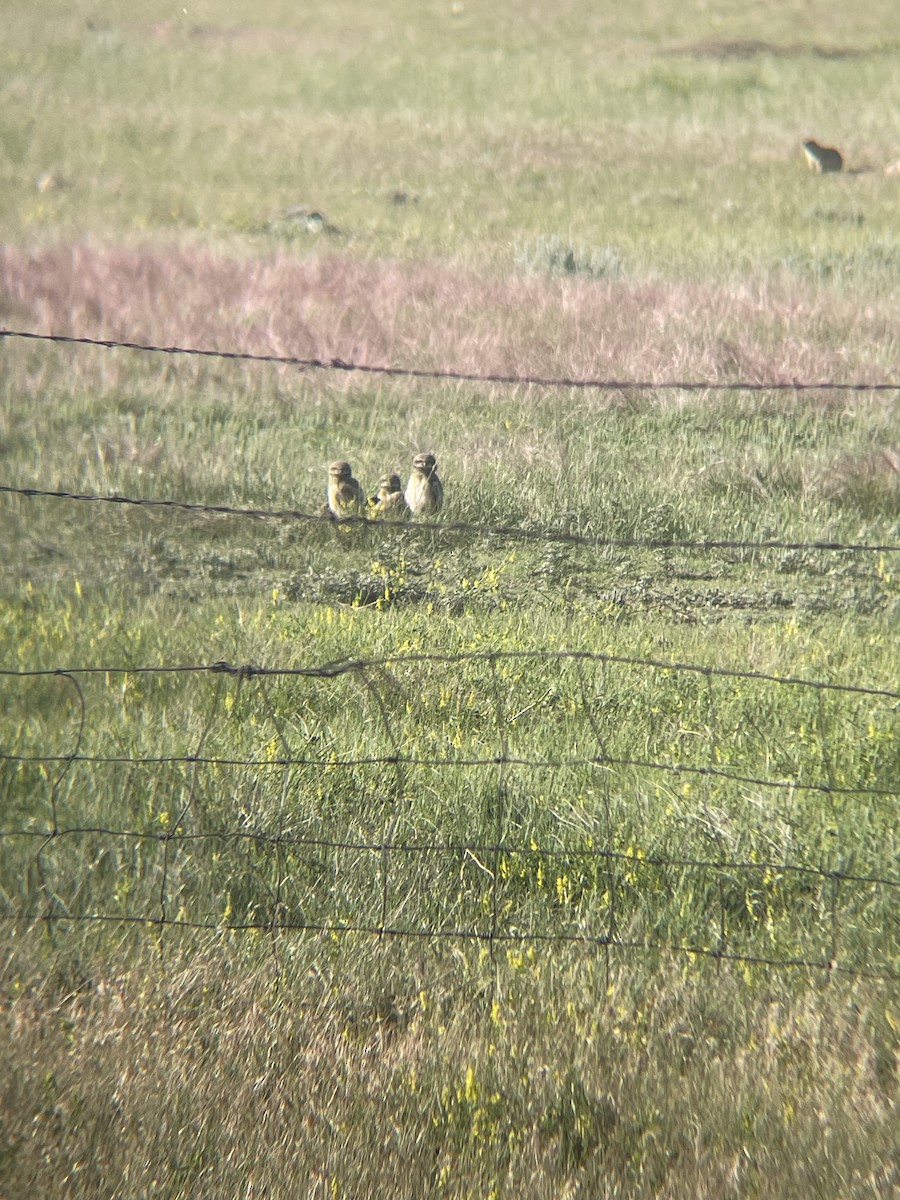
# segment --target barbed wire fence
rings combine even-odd
[[[418,520],[412,523],[378,521],[364,516],[335,517],[331,515],[286,508],[271,509],[253,508],[185,501],[168,498],[144,498],[113,494],[79,493],[34,487],[0,484],[0,494],[15,495],[25,498],[47,498],[83,502],[92,502],[136,508],[159,509],[203,514],[332,524],[386,528],[416,535],[423,532],[448,534],[461,533],[483,537],[623,549],[686,550],[699,553],[724,550],[743,552],[776,551],[871,553],[900,553],[900,543],[861,542],[724,539],[619,538],[591,535],[551,528],[530,528],[480,523]]]
[[[0,338],[27,340],[63,345],[88,346],[113,350],[118,349],[175,356],[186,356],[296,367],[301,370],[332,371],[381,375],[396,378],[422,379],[582,390],[621,391],[697,391],[788,392],[822,391],[865,393],[900,392],[900,381],[772,380],[647,380],[465,371],[449,368],[422,368],[350,361],[335,357],[327,359],[170,345],[166,346],[152,343],[16,330],[0,328]]]
[[[900,381],[784,380],[649,380],[462,371],[364,363],[334,358],[326,359],[193,347],[0,328],[0,338],[51,344],[294,367],[301,370],[372,374],[397,378],[442,380],[553,389],[619,392],[662,391],[712,392],[843,392],[861,394],[900,393]],[[515,540],[625,549],[684,550],[697,553],[728,551],[751,553],[757,551],[805,552],[892,553],[900,552],[900,543],[717,538],[695,539],[610,537],[585,534],[553,524],[537,528],[458,521],[429,521],[418,519],[413,526],[399,525],[413,537],[423,532],[467,535]],[[28,498],[51,498],[151,509],[167,509],[201,514],[316,523],[334,521],[332,516],[285,507],[266,508],[204,503],[180,499],[89,493],[24,485],[0,484],[0,493]],[[341,517],[342,526],[376,524],[366,516]]]
[[[782,970],[803,969],[893,981],[900,978],[896,940],[886,916],[900,883],[893,874],[859,867],[837,842],[815,862],[733,852],[719,816],[732,805],[748,804],[791,825],[796,798],[810,794],[835,804],[884,805],[900,798],[896,781],[884,773],[860,783],[845,781],[822,719],[819,724],[821,777],[808,779],[801,768],[773,773],[727,761],[722,689],[732,685],[799,690],[822,706],[828,696],[857,699],[896,713],[900,691],[714,667],[703,664],[574,651],[487,651],[462,654],[424,653],[275,667],[223,662],[136,666],[83,665],[0,670],[6,687],[60,680],[75,696],[72,746],[35,745],[0,749],[8,795],[24,777],[47,798],[0,831],[8,878],[0,899],[0,918],[9,925],[136,927],[161,939],[167,930],[266,934],[274,940],[294,934],[469,942],[486,947],[492,959],[503,947],[573,944],[612,953],[666,954]],[[898,392],[900,383],[816,381],[656,381],[562,378],[420,369],[2,330],[0,337],[411,378],[599,390]],[[699,679],[705,716],[704,755],[692,757],[617,754],[610,722],[599,714],[616,669]],[[141,677],[172,683],[188,678],[212,681],[208,712],[192,747],[139,754],[98,747],[91,715],[104,704],[91,685]],[[477,742],[493,741],[488,753],[422,752],[392,703],[390,673],[436,667],[478,669],[486,702]],[[268,691],[269,684],[334,687],[355,680],[386,745],[379,754],[297,752],[290,721]],[[573,670],[567,700],[592,744],[591,752],[541,756],[516,749],[513,732],[533,703],[511,713],[506,673],[511,665]],[[409,529],[626,548],[709,550],[897,553],[900,544],[884,543],[599,538],[563,529],[419,521]],[[667,854],[642,844],[624,810],[660,780],[696,782],[699,820],[710,853]],[[79,819],[79,805],[89,793],[114,791],[102,776],[111,770],[133,780],[174,771],[166,811],[127,822]],[[3,484],[8,495],[267,519],[318,521],[331,519],[293,509],[262,509]],[[256,696],[255,718],[268,732],[263,748],[241,756],[206,751],[222,723],[226,685]],[[517,809],[516,787],[522,777],[549,776],[546,795],[594,784],[593,803],[565,816],[531,829]],[[418,797],[425,788],[443,804],[466,790],[482,798],[475,828],[443,829],[439,813],[423,814]],[[652,898],[686,887],[706,900],[684,904],[684,927],[655,928]],[[803,931],[783,946],[765,927],[793,903],[803,912]],[[242,797],[239,822],[229,821],[217,782],[231,778]],[[861,951],[849,953],[844,921],[866,931]],[[321,808],[302,802],[305,784]],[[350,783],[331,789],[336,774]],[[9,882],[21,868],[21,887]]]

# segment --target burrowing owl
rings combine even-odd
[[[329,469],[329,476],[327,492],[327,503],[329,511],[336,517],[343,517],[361,515],[364,507],[364,498],[363,491],[357,480],[353,477],[351,465],[343,460],[332,463]]]
[[[378,494],[370,499],[370,506],[376,517],[404,518],[410,516],[410,510],[403,492],[400,476],[396,473],[387,473],[379,479]]]
[[[414,459],[412,472],[405,491],[405,498],[411,512],[416,515],[429,515],[439,511],[443,502],[443,488],[436,471],[436,461],[433,453],[420,453]]]
[[[843,160],[839,151],[833,148],[819,145],[816,141],[809,139],[801,144],[810,169],[818,173],[842,171]]]

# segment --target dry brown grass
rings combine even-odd
[[[771,382],[818,379],[878,381],[892,372],[891,346],[900,338],[900,317],[894,310],[858,306],[831,293],[826,299],[788,286],[563,280],[517,275],[487,278],[442,264],[363,261],[338,253],[301,260],[284,255],[242,260],[197,247],[104,248],[84,243],[29,251],[8,245],[0,249],[3,321],[43,331],[222,349],[467,371],[647,379]]]
[[[887,1196],[898,1177],[889,1133],[897,1079],[890,1030],[874,1017],[866,987],[827,987],[791,1001],[711,971],[689,982],[664,965],[648,988],[630,962],[615,968],[615,1006],[597,999],[603,972],[556,962],[554,971],[570,971],[568,1003],[543,1005],[540,969],[500,974],[493,1003],[484,996],[467,955],[430,958],[430,968],[401,963],[389,947],[369,954],[367,971],[350,977],[332,973],[327,946],[306,946],[307,969],[281,991],[270,963],[236,972],[220,949],[162,965],[150,957],[130,974],[97,974],[73,990],[62,982],[16,995],[7,978],[0,1021],[0,1042],[7,1067],[0,1092],[7,1195],[55,1196],[207,1195],[328,1196],[520,1195],[799,1196]],[[397,994],[390,989],[395,972],[419,988]]]

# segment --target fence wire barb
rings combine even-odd
[[[860,543],[819,540],[813,541],[710,539],[615,538],[577,533],[549,528],[533,529],[516,526],[462,522],[416,521],[412,523],[377,521],[364,516],[336,518],[330,514],[313,513],[291,508],[264,509],[168,499],[133,497],[114,493],[106,495],[0,484],[0,493],[31,498],[49,498],[56,499],[259,519],[292,520],[315,524],[370,527],[382,533],[388,528],[398,536],[414,536],[422,532],[450,534],[461,533],[514,540],[603,547],[614,549],[684,550],[702,552],[723,550],[746,551],[885,553],[900,553],[900,543]]]
[[[335,357],[324,359],[170,345],[166,346],[142,342],[15,330],[0,328],[0,338],[11,338],[67,345],[88,346],[144,352],[292,366],[301,369],[365,373],[397,378],[449,380],[459,382],[533,386],[551,388],[624,392],[673,390],[684,391],[739,391],[756,393],[774,391],[840,391],[862,393],[900,391],[900,382],[856,382],[788,380],[765,382],[738,380],[733,381],[699,380],[664,381],[604,378],[554,377],[532,374],[473,372],[450,369],[407,367],[354,362]]]

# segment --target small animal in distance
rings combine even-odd
[[[815,140],[809,139],[802,142],[802,148],[810,168],[817,173],[838,172],[843,169],[843,157],[837,149],[820,145]]]

